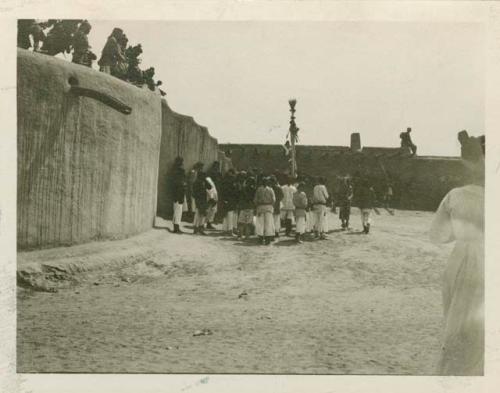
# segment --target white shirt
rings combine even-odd
[[[328,197],[329,199],[329,195],[328,193],[325,185],[316,185],[313,190],[313,199],[312,197],[313,204],[326,204]]]
[[[294,210],[295,208],[293,201],[293,196],[296,191],[297,191],[295,187],[290,185],[285,185],[281,187],[283,192],[282,207],[285,210]]]
[[[213,199],[213,200],[217,201],[218,199],[218,195],[216,187],[213,181],[210,177],[207,177],[206,179],[209,184],[211,185],[211,189],[209,190],[207,190],[207,200]]]

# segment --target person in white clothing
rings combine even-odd
[[[444,328],[439,362],[437,371],[439,375],[468,376],[477,376],[484,375],[484,352],[485,348],[484,315],[484,153],[484,138],[470,138],[467,142],[472,156],[464,158],[463,162],[469,174],[471,184],[451,190],[443,199],[435,215],[430,232],[430,240],[437,244],[454,242],[454,248],[447,262],[443,277],[442,297],[444,313]]]
[[[208,206],[206,214],[207,229],[214,229],[212,225],[214,221],[217,210],[218,195],[215,183],[211,178],[207,176],[206,179],[207,183],[211,185],[210,189],[207,189],[207,198]]]
[[[283,196],[283,192],[281,187],[279,184],[276,175],[270,176],[271,186],[275,194],[275,202],[273,208],[273,214],[275,231],[275,235],[274,239],[279,238],[279,234],[281,229],[281,203]]]
[[[234,169],[230,168],[222,179],[220,189],[220,196],[222,209],[224,216],[222,228],[228,235],[235,236],[237,235],[238,218],[237,206],[238,208],[238,202],[239,184]]]
[[[257,189],[254,200],[254,203],[256,207],[257,218],[256,223],[256,233],[259,238],[261,243],[264,244],[269,245],[275,234],[273,214],[273,206],[276,200],[274,192],[270,186],[272,182],[266,178],[261,180],[261,183]]]
[[[307,197],[305,191],[305,184],[301,182],[298,184],[297,191],[293,196],[293,200],[295,208],[296,228],[296,239],[297,243],[302,243],[303,237],[305,233],[306,229],[306,211],[308,204]]]
[[[281,209],[283,212],[282,218],[283,217],[285,221],[285,236],[291,236],[292,228],[292,221],[294,217],[294,213],[295,207],[293,203],[293,196],[297,190],[291,183],[292,181],[291,177],[287,177],[286,184],[282,188],[283,194],[282,205]]]
[[[318,184],[314,187],[313,192],[313,200],[312,202],[316,220],[315,236],[321,239],[327,239],[325,234],[327,230],[326,226],[327,204],[329,197],[329,195],[325,185],[326,181],[324,177],[320,177],[318,180]]]
[[[172,176],[172,182],[173,212],[173,216],[172,220],[173,224],[173,233],[182,233],[180,227],[185,199],[186,186],[185,171],[183,165],[183,160],[180,156],[175,159],[174,166]]]

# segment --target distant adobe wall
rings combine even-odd
[[[18,118],[18,156],[17,221],[18,247],[22,249],[75,244],[92,240],[123,237],[152,228],[156,211],[158,166],[161,132],[161,102],[158,96],[146,90],[140,89],[103,73],[59,59],[19,49],[18,54],[17,92]],[[95,99],[69,93],[71,76],[82,87],[105,93],[123,102],[133,109],[128,116]]]
[[[184,160],[184,165],[186,172],[190,171],[195,163],[203,162],[207,170],[211,164],[219,159],[219,153],[217,140],[211,136],[206,128],[197,124],[192,117],[179,114],[173,111],[168,105],[167,101],[163,99],[161,104],[162,112],[162,130],[160,154],[158,184],[157,214],[162,217],[167,217],[171,215],[172,211],[172,196],[170,190],[170,175],[175,158],[180,155]]]
[[[394,184],[394,200],[396,207],[403,209],[426,210],[432,211],[436,209],[444,195],[452,188],[465,184],[465,174],[459,157],[410,157],[406,155],[399,155],[400,148],[378,148],[364,147],[358,152],[352,152],[349,146],[317,146],[297,145],[297,163],[299,172],[314,176],[326,176],[329,189],[335,194],[338,189],[339,181],[338,176],[353,175],[359,171],[367,174],[375,185],[376,191],[380,197],[384,192],[386,172]],[[266,172],[271,172],[277,169],[284,172],[290,168],[282,145],[221,144],[220,148],[229,155],[236,169],[247,169],[251,167],[261,168]]]

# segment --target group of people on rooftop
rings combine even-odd
[[[173,168],[171,188],[173,197],[173,233],[182,233],[180,226],[183,212],[189,210],[189,203],[194,213],[193,224],[193,234],[205,235],[205,229],[214,229],[213,225],[217,212],[222,221],[222,230],[230,236],[248,239],[255,234],[261,244],[268,245],[279,237],[283,226],[285,236],[294,236],[297,243],[302,243],[306,234],[311,233],[315,239],[325,240],[328,232],[328,211],[336,212],[338,206],[342,230],[349,230],[351,205],[354,199],[361,212],[361,219],[364,233],[369,234],[371,223],[371,213],[376,201],[375,193],[367,179],[360,177],[353,182],[350,177],[343,178],[334,202],[333,191],[327,189],[325,177],[300,176],[294,177],[281,173],[265,174],[257,170],[239,171],[230,168],[223,176],[217,168],[204,172],[202,163],[196,164],[190,176],[186,176],[182,158],[177,156]]]
[[[92,68],[93,61],[97,60],[97,56],[93,53],[89,44],[88,36],[92,28],[87,20],[73,19],[37,21],[33,19],[19,19],[18,24],[18,47],[28,49],[32,47],[34,51],[53,56],[63,53],[72,54],[72,62]],[[139,57],[143,52],[141,43],[132,47],[128,45],[128,38],[121,28],[114,28],[107,40],[97,63],[101,72],[105,72],[139,87],[145,86],[153,91],[158,90],[162,95],[166,93],[159,88],[161,81],[154,82],[155,71],[154,66],[142,71],[139,65],[141,61]]]

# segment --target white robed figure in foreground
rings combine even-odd
[[[444,322],[443,345],[437,371],[438,375],[483,375],[484,359],[484,156],[480,152],[474,162],[463,161],[471,176],[472,184],[451,190],[443,199],[436,213],[430,232],[431,239],[437,243],[456,242],[446,266],[443,277],[443,292]]]

